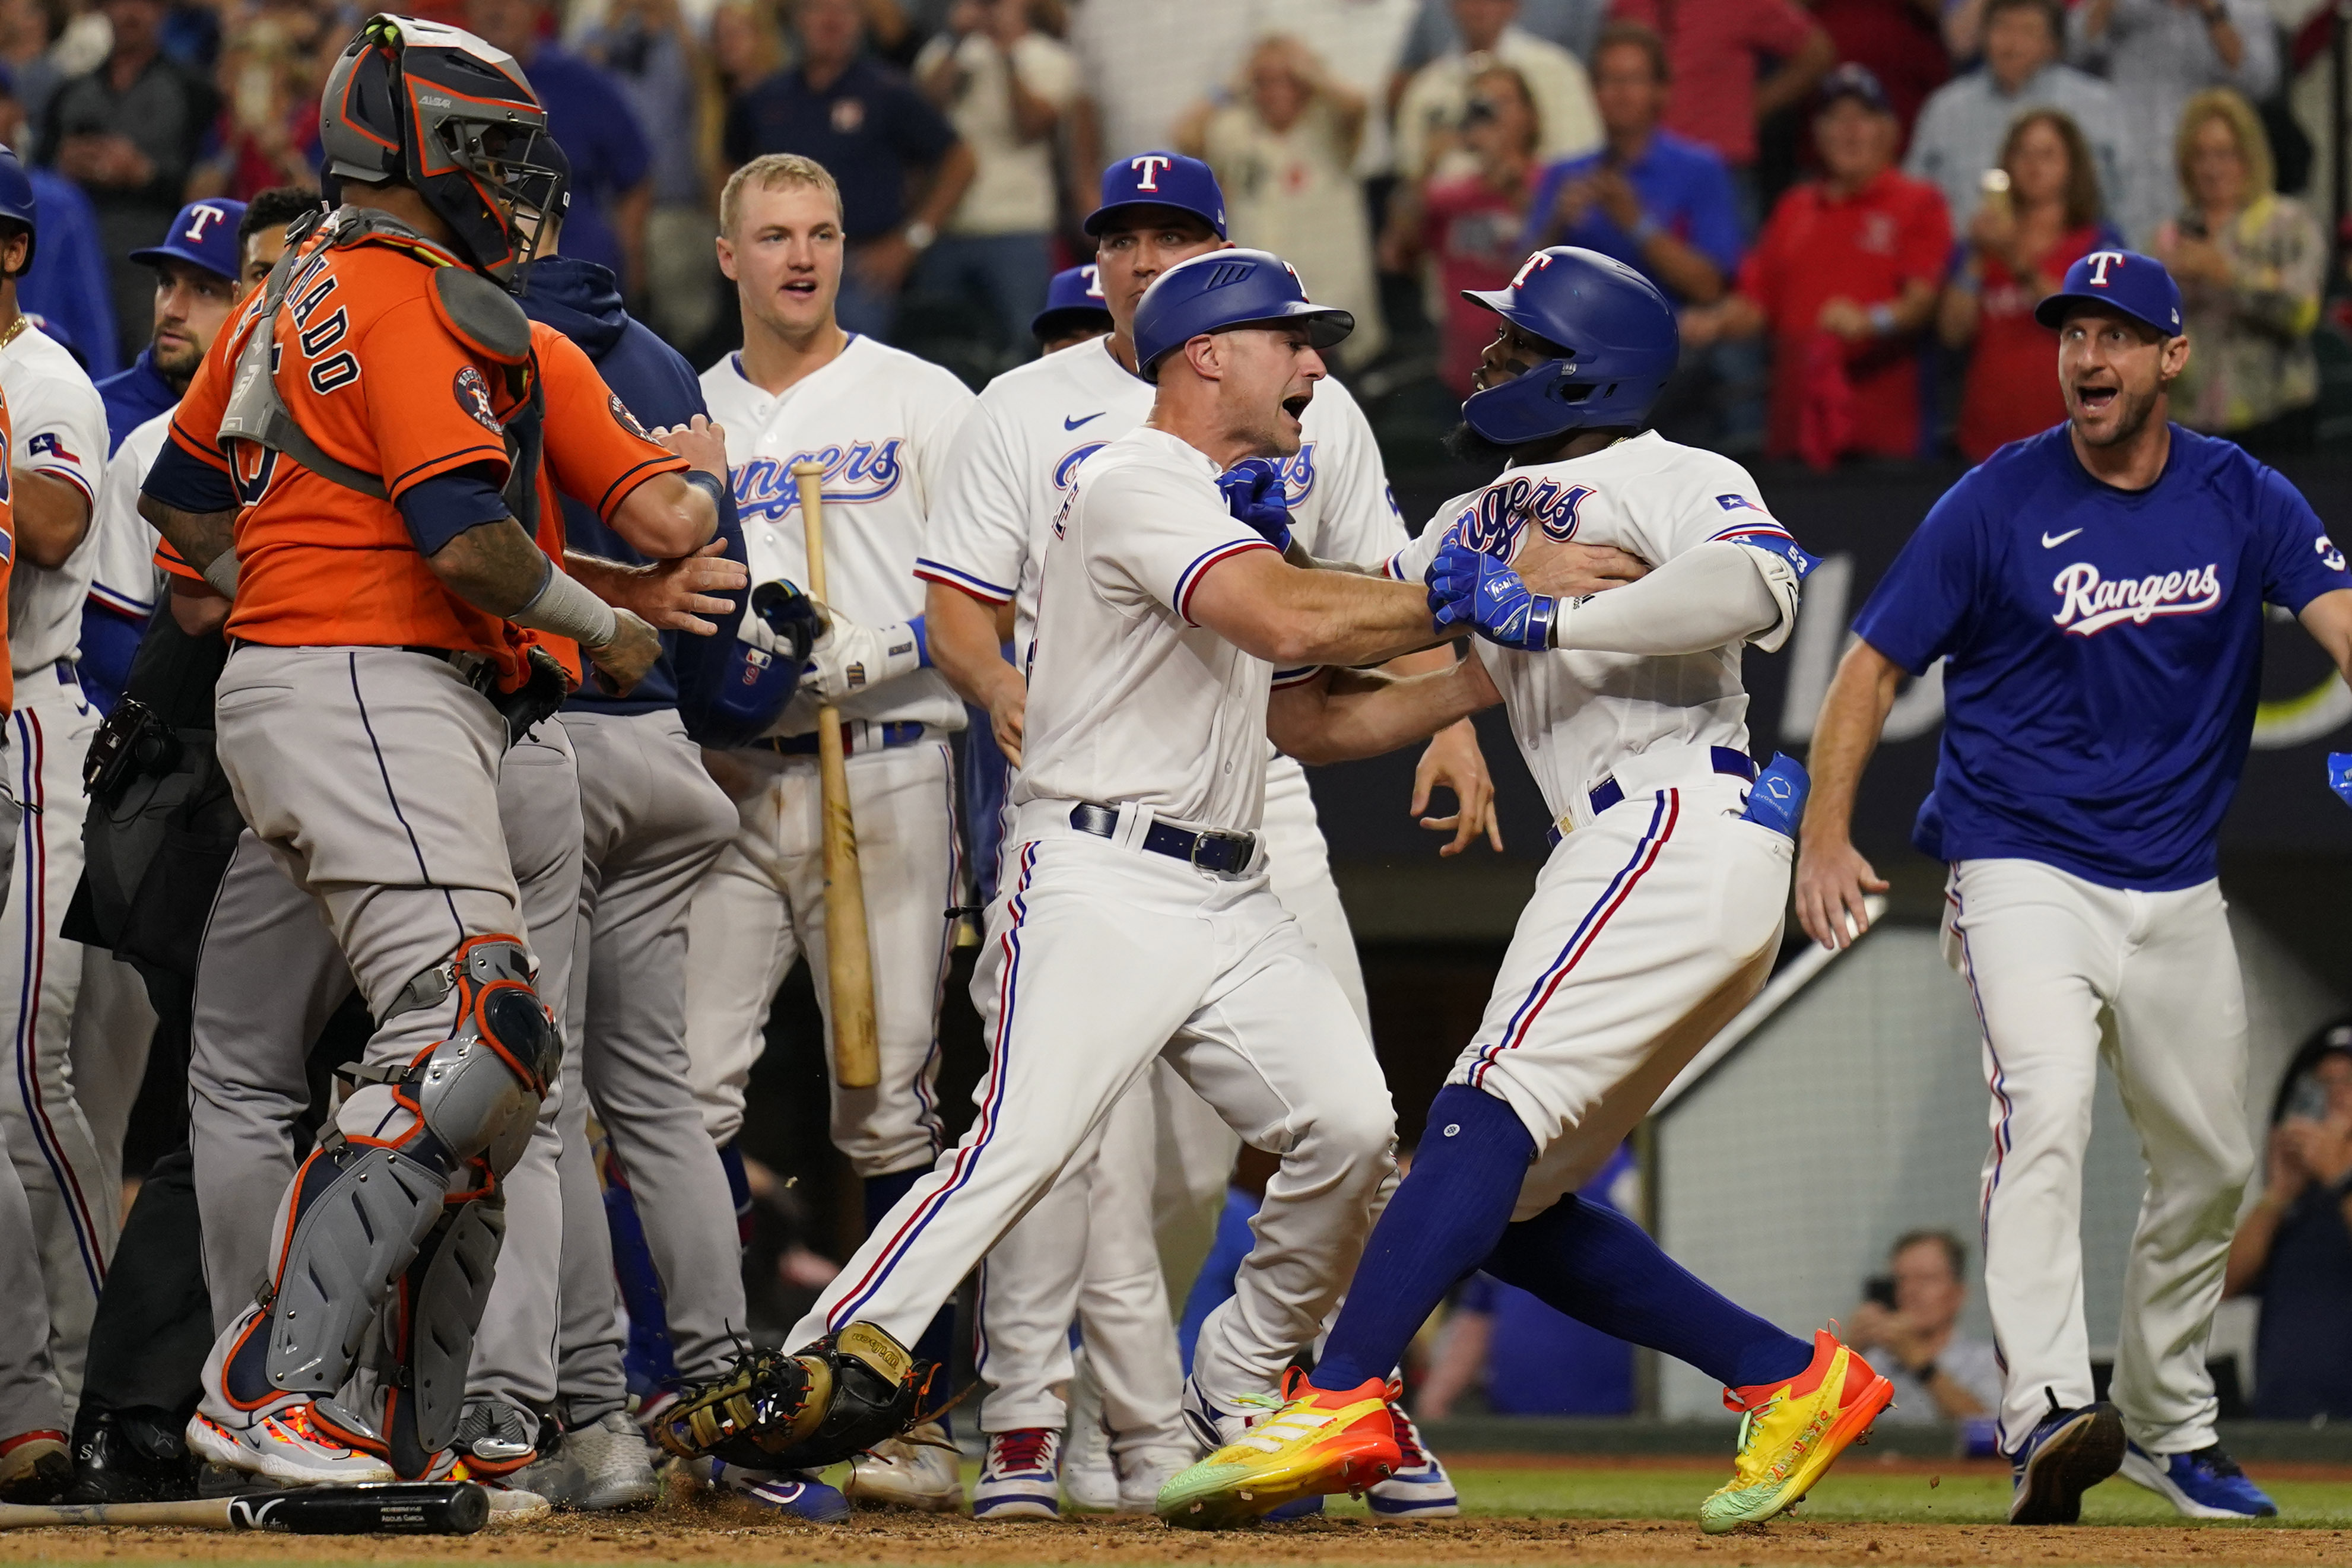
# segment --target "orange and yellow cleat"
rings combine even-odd
[[[1299,1498],[1360,1491],[1391,1476],[1403,1462],[1387,1405],[1391,1393],[1387,1379],[1374,1378],[1347,1392],[1318,1389],[1294,1368],[1286,1374],[1281,1408],[1256,1423],[1233,1443],[1171,1479],[1158,1494],[1154,1511],[1172,1527],[1216,1530],[1247,1522]]]
[[[1800,1502],[1844,1449],[1864,1435],[1893,1397],[1892,1383],[1874,1373],[1864,1359],[1825,1330],[1816,1334],[1814,1357],[1805,1371],[1790,1381],[1726,1390],[1726,1406],[1743,1414],[1734,1478],[1703,1502],[1699,1520],[1706,1533],[1721,1533],[1740,1524],[1765,1521]]]

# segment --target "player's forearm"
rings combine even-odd
[[[929,648],[934,665],[964,700],[986,710],[1009,689],[1022,686],[1022,675],[1004,658],[994,608],[960,590],[936,583],[927,584],[925,619]]]
[[[551,563],[518,521],[510,517],[465,530],[425,560],[443,585],[475,607],[502,618],[509,618],[533,600],[546,584]]]
[[[48,476],[16,468],[11,471],[14,489],[13,531],[18,559],[50,571],[61,567],[88,532],[92,514],[88,496],[74,484]]]
[[[1375,665],[1429,647],[1442,639],[1430,616],[1426,591],[1421,585],[1342,571],[1317,570],[1296,574],[1283,615],[1266,628],[1271,651],[1261,655],[1284,668],[1313,664],[1354,667]]]
[[[1304,763],[1319,764],[1380,755],[1428,738],[1491,704],[1495,697],[1474,659],[1458,660],[1448,668],[1400,678],[1382,672],[1336,670],[1276,693],[1269,706],[1268,734],[1279,749]]]
[[[232,510],[199,513],[183,511],[142,492],[138,502],[139,514],[155,528],[189,565],[200,573],[206,573],[218,557],[234,554],[236,511]]]
[[[1807,844],[1848,842],[1859,781],[1876,746],[1903,671],[1867,643],[1857,640],[1843,658],[1818,715],[1807,762],[1811,787],[1799,837]]]
[[[673,559],[695,553],[717,533],[719,508],[709,489],[677,472],[656,474],[628,491],[608,520],[614,531],[633,548],[651,559]]]

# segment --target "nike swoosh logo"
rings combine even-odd
[[[2079,528],[2053,537],[2046,532],[2042,535],[2042,544],[2046,549],[2054,548],[2079,534],[2084,529]]]
[[[1095,419],[1101,417],[1104,411],[1098,411],[1097,413],[1076,418],[1066,417],[1064,422],[1066,431],[1074,431]]]

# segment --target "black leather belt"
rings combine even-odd
[[[1201,870],[1227,878],[1245,875],[1255,855],[1255,835],[1214,829],[1194,832],[1155,820],[1146,830],[1141,847],[1146,850],[1185,862]],[[1118,808],[1092,803],[1081,803],[1074,807],[1068,819],[1075,829],[1104,838],[1114,838],[1118,828]]]
[[[488,696],[496,692],[499,684],[499,668],[497,660],[489,655],[475,650],[457,650],[420,645],[400,645],[400,650],[437,659],[449,665],[464,683],[482,695]]]
[[[1758,774],[1758,765],[1748,754],[1736,749],[1714,745],[1710,749],[1712,770],[1716,773],[1735,776],[1752,782]],[[1589,796],[1591,809],[1595,816],[1625,799],[1625,792],[1613,774],[1591,791]],[[1548,829],[1548,842],[1555,847],[1564,835],[1556,823]]]
[[[767,749],[778,754],[795,756],[816,755],[820,738],[815,731],[802,735],[766,738],[751,742],[752,749]],[[922,738],[926,726],[919,721],[887,721],[874,727],[881,732],[883,749],[894,748],[915,742]],[[845,756],[855,754],[856,725],[845,721],[842,726]]]

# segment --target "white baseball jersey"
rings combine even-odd
[[[1768,550],[1795,542],[1766,509],[1752,477],[1728,458],[1667,441],[1654,431],[1571,460],[1507,470],[1491,484],[1446,503],[1415,541],[1388,563],[1391,576],[1419,582],[1445,538],[1458,534],[1475,547],[1513,558],[1530,525],[1557,540],[1616,546],[1656,566],[1710,541],[1749,542]],[[1504,699],[1515,736],[1556,820],[1628,757],[1659,745],[1748,747],[1740,644],[1674,658],[1558,649],[1530,655],[1476,639],[1473,645]],[[1751,640],[1769,652],[1780,647],[1794,626],[1793,595],[1779,624]]]
[[[70,483],[90,500],[94,523],[61,568],[47,571],[18,556],[8,584],[8,635],[13,671],[19,678],[76,655],[83,605],[99,555],[95,513],[110,444],[104,405],[92,382],[68,350],[40,331],[27,327],[0,352],[0,395],[5,395],[12,421],[10,467]]]
[[[1146,805],[1178,823],[1245,831],[1259,827],[1265,788],[1265,721],[1273,667],[1189,619],[1189,597],[1205,573],[1223,561],[1272,545],[1230,514],[1215,484],[1221,468],[1196,447],[1148,426],[1130,431],[1087,460],[1057,515],[1044,555],[1039,613],[1032,647],[1023,764],[1011,784],[1011,803],[1059,799]]]
[[[166,440],[173,410],[168,409],[129,432],[108,463],[92,528],[97,552],[88,597],[111,610],[142,622],[151,615],[163,591],[164,574],[153,561],[160,535],[136,509],[143,479]]]
[[[857,623],[879,626],[912,620],[923,612],[924,590],[911,574],[956,431],[975,399],[950,371],[858,334],[832,363],[775,396],[745,379],[738,355],[730,354],[699,378],[712,418],[726,428],[730,473],[755,583],[782,579],[806,586],[807,556],[793,465],[809,459],[827,466],[823,486],[829,605]],[[845,719],[923,722],[941,729],[961,729],[965,708],[940,672],[926,668],[850,697],[837,704]],[[814,730],[816,703],[805,693],[794,700],[771,733],[788,736]]]
[[[934,508],[917,574],[998,604],[1015,604],[1015,665],[1025,662],[1034,623],[1045,543],[1078,466],[1108,443],[1141,426],[1153,406],[1154,388],[1120,364],[1103,338],[1082,342],[1003,374],[989,384],[959,437],[947,470],[943,500]],[[1389,558],[1406,539],[1370,426],[1353,398],[1335,379],[1319,382],[1304,417],[1302,448],[1283,466],[1295,537],[1319,559],[1369,563]]]

